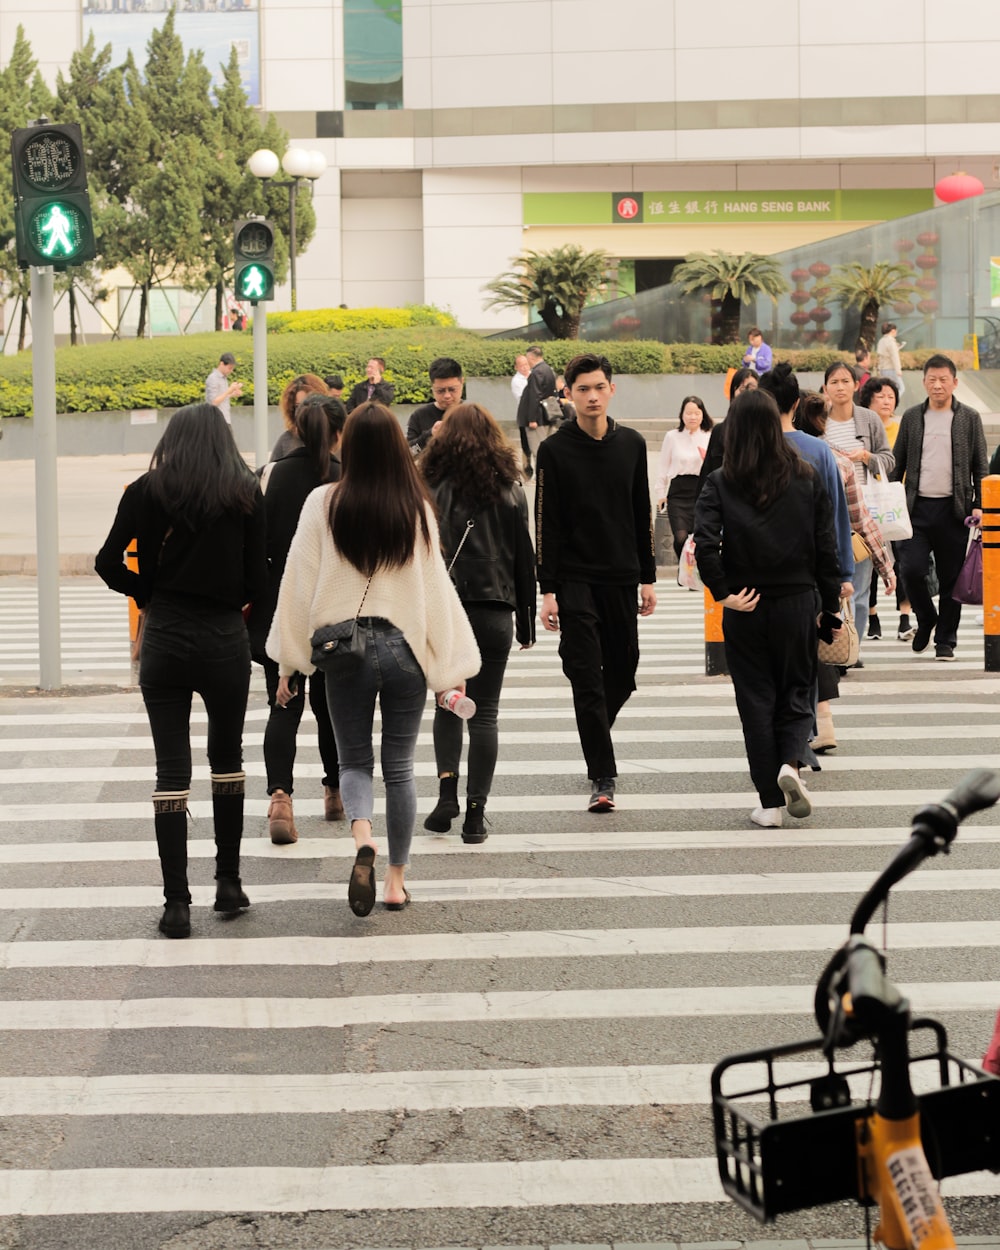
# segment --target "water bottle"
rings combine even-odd
[[[468,720],[475,715],[476,705],[474,701],[460,690],[454,688],[441,695],[439,702],[441,707],[452,712],[461,719]]]

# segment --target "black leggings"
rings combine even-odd
[[[339,790],[339,765],[336,742],[327,703],[324,673],[317,670],[307,677],[298,674],[294,677],[295,695],[283,708],[275,700],[280,674],[278,664],[267,657],[262,660],[265,677],[270,712],[264,736],[263,750],[267,779],[267,794],[279,789],[291,795],[293,791],[293,770],[296,753],[297,732],[305,708],[305,689],[308,682],[309,703],[316,720],[319,752],[324,769],[323,785]]]

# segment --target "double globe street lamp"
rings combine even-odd
[[[280,160],[276,153],[269,149],[258,149],[247,159],[247,165],[251,173],[264,182],[287,188],[289,193],[289,234],[291,307],[293,311],[297,309],[296,267],[296,224],[295,209],[298,190],[304,181],[314,182],[327,170],[327,159],[321,151],[293,147],[288,149]],[[281,167],[289,178],[279,180],[275,176]]]

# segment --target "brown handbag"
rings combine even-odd
[[[851,601],[843,598],[840,605],[843,624],[838,636],[828,643],[821,639],[818,644],[818,658],[820,662],[841,667],[850,667],[858,661],[860,647],[860,641],[851,609]]]

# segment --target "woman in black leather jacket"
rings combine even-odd
[[[482,657],[482,670],[467,682],[467,693],[478,709],[469,722],[467,805],[462,835],[463,843],[485,842],[484,808],[490,791],[497,757],[499,698],[514,633],[523,650],[535,642],[535,571],[526,500],[514,453],[492,415],[477,403],[463,403],[448,409],[441,426],[420,457],[419,466],[438,509],[443,554],[475,634]],[[460,811],[457,792],[462,743],[462,720],[439,706],[435,711],[433,734],[440,788],[439,801],[423,825],[433,832],[447,832]]]

